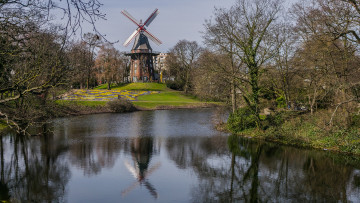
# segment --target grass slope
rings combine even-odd
[[[74,105],[79,106],[94,107],[98,107],[105,106],[107,102],[105,101],[78,101],[62,100],[57,100],[56,103],[60,105],[66,106],[70,106]]]
[[[179,92],[174,92],[176,91],[166,92],[168,91],[157,94],[140,96],[138,97],[138,101],[133,102],[137,107],[146,108],[156,108],[168,106],[175,106],[173,107],[186,106],[188,107],[193,106],[202,106],[207,103],[205,103],[200,101],[183,95]]]
[[[183,95],[182,92],[172,90],[167,88],[165,84],[155,83],[131,83],[127,84],[117,85],[113,84],[111,87],[112,90],[119,90],[136,91],[156,91],[161,93],[138,96],[133,103],[137,108],[142,109],[157,109],[180,108],[186,108],[203,107],[217,105],[221,103],[209,102],[203,102],[195,98],[188,96]],[[61,101],[63,105],[77,105],[90,107],[92,106],[97,107],[106,105],[106,102],[92,101]],[[93,89],[102,90],[107,90],[107,84],[103,84]]]

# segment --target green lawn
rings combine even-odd
[[[114,84],[111,85],[111,89],[114,90],[127,90],[132,91],[130,90],[148,91],[165,91],[169,90],[166,86],[165,84],[157,83],[129,83],[123,85],[117,86]],[[107,84],[103,84],[93,89],[107,89]]]
[[[200,106],[204,105],[204,102],[198,101],[200,100],[193,99],[183,95],[179,92],[161,92],[163,93],[149,95],[139,96],[136,101],[133,102],[135,106],[136,106],[144,108],[155,108],[161,106]]]
[[[116,90],[123,91],[125,90],[130,91],[156,91],[156,93],[139,96],[136,97],[136,101],[132,101],[135,106],[139,108],[150,109],[161,109],[175,107],[180,107],[184,108],[191,107],[201,107],[208,106],[212,104],[218,105],[221,103],[209,102],[203,102],[193,97],[184,95],[179,91],[175,91],[167,88],[165,84],[155,83],[130,83],[118,86],[112,85],[112,90]],[[61,100],[59,104],[66,105],[75,105],[91,107],[97,107],[106,105],[106,101],[65,101]],[[107,88],[107,84],[105,84],[94,88],[98,90],[102,90]]]

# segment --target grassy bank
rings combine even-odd
[[[109,108],[108,102],[115,100],[119,97],[129,100],[133,104],[136,109],[141,110],[169,109],[178,108],[192,108],[209,107],[223,104],[216,102],[204,102],[191,96],[185,95],[181,92],[168,89],[165,84],[155,83],[128,83],[130,84],[117,85],[112,85],[111,90],[107,90],[107,84],[102,85],[97,87],[92,90],[74,90],[68,93],[64,99],[68,100],[60,100],[56,101],[57,105],[64,107],[67,114],[76,114],[74,115],[106,112],[112,112],[111,108]]]
[[[240,132],[234,132],[237,134],[244,137],[255,138],[261,140],[269,141],[283,144],[306,148],[312,148],[322,150],[326,150],[351,154],[360,155],[360,131],[359,127],[352,127],[347,129],[333,128],[324,128],[320,121],[323,121],[321,113],[313,115],[307,113],[297,114],[293,112],[283,113],[282,117],[278,123],[274,125],[268,125],[264,120],[265,128],[260,130],[255,128],[247,129]]]
[[[158,94],[139,96],[137,100],[133,102],[136,107],[143,109],[143,108],[148,109],[158,109],[175,108],[184,107],[182,108],[204,107],[211,105],[211,103],[207,102],[203,102],[193,98],[183,95],[179,92],[162,92]]]
[[[172,90],[167,88],[165,84],[155,83],[128,83],[130,84],[114,85],[111,86],[111,93],[107,88],[107,84],[101,85],[95,88],[96,92],[87,91],[77,92],[78,96],[72,97],[74,101],[62,101],[58,104],[76,105],[85,106],[90,108],[93,106],[106,105],[106,101],[90,101],[94,98],[98,100],[102,97],[108,100],[114,99],[109,97],[118,97],[114,94],[117,94],[131,100],[133,104],[137,109],[142,110],[166,109],[179,108],[192,108],[207,107],[217,105],[221,105],[221,103],[211,102],[204,102],[190,96],[185,95],[181,92]],[[82,100],[88,100],[86,101],[80,101]]]
[[[56,103],[61,111],[61,116],[72,115],[80,115],[98,113],[102,113],[111,112],[111,111],[108,107],[106,101],[75,101],[61,100],[57,100]]]

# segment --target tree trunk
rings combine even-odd
[[[309,98],[309,102],[311,114],[312,116],[314,112],[315,103],[316,103],[317,92],[316,87],[314,90],[313,97],[312,99],[309,94],[308,100]]]
[[[189,80],[189,69],[186,73],[186,78],[184,88],[185,94],[189,93],[188,92]]]
[[[253,64],[252,67],[250,65],[250,82],[252,90],[251,98],[252,102],[252,105],[249,107],[252,109],[253,113],[256,118],[257,122],[257,127],[260,128],[261,126],[261,122],[259,114],[260,113],[258,103],[259,105],[259,91],[260,89],[258,85],[259,71],[259,69],[256,64]]]
[[[233,77],[232,76],[231,87],[231,97],[232,107],[232,111],[234,114],[237,108],[236,105],[236,96],[235,81]]]

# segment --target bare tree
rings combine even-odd
[[[54,14],[62,13],[61,20],[66,23],[62,30],[64,31],[65,35],[69,36],[79,31],[82,36],[82,26],[85,22],[91,24],[96,34],[102,36],[100,32],[96,29],[95,24],[96,20],[101,19],[105,19],[105,14],[101,13],[100,9],[102,5],[98,0],[73,0],[69,1],[53,0],[47,0],[43,1],[35,0],[7,0],[3,1],[0,1],[0,27],[14,25],[22,23],[28,19],[36,20],[36,22],[46,25],[50,21],[54,19]]]
[[[88,0],[56,1],[50,0],[44,1],[22,0],[0,1],[0,37],[1,41],[0,54],[0,81],[1,85],[0,92],[0,119],[5,121],[9,126],[14,128],[20,133],[26,133],[26,129],[35,122],[48,116],[45,103],[49,89],[65,84],[67,81],[66,74],[69,67],[67,58],[65,53],[67,48],[67,42],[70,36],[78,31],[82,32],[82,23],[86,22],[94,25],[95,21],[100,18],[104,18],[104,15],[100,13],[99,9],[101,5],[97,0]],[[66,22],[64,27],[57,27],[51,26],[52,15],[60,10],[64,14],[61,19]]]
[[[215,53],[208,50],[204,50],[198,60],[198,67],[194,72],[194,77],[192,82],[193,86],[193,93],[200,98],[221,101],[232,102],[231,93],[231,82],[232,74],[229,74],[230,70],[229,69],[231,63],[227,55]]]
[[[215,13],[217,17],[215,18],[216,23],[212,24],[211,20],[206,21],[205,28],[206,28],[206,32],[204,36],[205,41],[208,46],[214,49],[222,55],[227,56],[227,60],[231,63],[226,63],[228,66],[224,66],[218,63],[217,62],[218,66],[213,71],[216,69],[218,70],[221,69],[223,74],[219,74],[224,76],[223,80],[229,81],[231,90],[230,90],[232,110],[233,114],[237,109],[236,94],[236,89],[238,81],[242,82],[237,76],[240,72],[243,63],[241,59],[237,56],[236,46],[232,38],[227,36],[235,34],[236,30],[234,29],[235,27],[226,28],[222,27],[227,25],[217,22],[222,22],[221,18],[225,17],[226,11],[222,9],[216,9]],[[230,22],[233,19],[227,19],[230,21],[227,23],[236,23],[234,22]],[[224,31],[229,32],[224,34]]]
[[[102,45],[99,52],[95,63],[97,70],[98,74],[98,78],[103,80],[107,82],[109,91],[111,89],[111,85],[114,81],[115,82],[119,83],[120,81],[123,82],[124,76],[127,66],[124,56],[124,55],[114,48],[112,44],[106,44]]]
[[[275,29],[275,21],[281,7],[281,2],[276,0],[256,0],[254,1],[238,0],[236,4],[229,9],[218,9],[215,14],[215,18],[214,22],[208,22],[206,26],[208,34],[208,38],[213,44],[217,44],[233,56],[234,53],[246,66],[244,72],[247,76],[241,79],[250,86],[250,92],[246,88],[242,88],[243,97],[248,106],[256,117],[258,127],[260,127],[260,119],[259,115],[260,111],[259,106],[259,97],[260,85],[259,87],[260,70],[264,63],[273,57],[274,50],[276,50],[276,43],[274,42],[271,30]]]
[[[94,54],[94,50],[97,46],[98,48],[102,42],[99,36],[95,34],[90,33],[86,33],[84,36],[84,41],[86,44],[88,48],[89,53],[91,53],[88,56],[88,62],[86,68],[86,88],[89,89],[90,87],[90,81],[91,77],[92,69],[94,65],[95,58]]]
[[[180,40],[170,51],[170,56],[168,60],[168,64],[171,72],[172,72],[176,75],[177,79],[181,81],[183,84],[183,88],[185,92],[187,94],[191,86],[190,82],[191,82],[192,73],[196,65],[197,60],[200,55],[202,48],[194,41]],[[170,63],[169,61],[172,59]]]
[[[358,76],[359,70],[357,51],[356,51],[359,44],[356,38],[357,34],[355,31],[359,27],[358,20],[358,14],[354,6],[347,1],[317,0],[315,1],[308,1],[312,4],[299,3],[294,5],[292,12],[297,21],[295,30],[297,35],[301,36],[303,45],[299,50],[299,55],[293,59],[299,61],[298,66],[305,70],[305,74],[307,78],[304,78],[309,86],[306,89],[312,92],[308,97],[308,102],[312,113],[319,102],[326,103],[330,105],[329,109],[333,109],[331,115],[326,124],[331,127],[333,124],[335,113],[339,111],[339,106],[344,106],[341,118],[339,124],[346,124],[346,120],[355,107],[350,103],[358,102],[358,98],[354,92],[359,86],[359,80]]]

